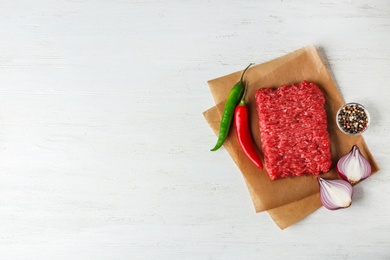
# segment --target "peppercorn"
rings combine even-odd
[[[365,110],[361,105],[357,104],[346,104],[342,109],[341,108],[337,117],[338,124],[339,126],[345,133],[354,135],[363,132],[367,127],[369,122],[369,118],[368,115]]]

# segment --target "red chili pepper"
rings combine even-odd
[[[244,100],[245,96],[244,92],[242,99],[235,109],[234,119],[234,123],[238,140],[244,152],[247,156],[258,168],[262,169],[263,165],[255,144],[253,141],[252,136],[250,131],[249,120],[249,112]],[[247,88],[248,84],[246,86],[245,92]]]

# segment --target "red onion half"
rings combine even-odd
[[[341,179],[331,180],[326,180],[322,178],[318,178],[319,183],[320,187],[320,198],[322,203],[324,207],[330,210],[334,210],[349,207],[352,203],[353,188],[351,184],[346,181]]]
[[[367,159],[361,154],[359,149],[355,144],[349,153],[340,158],[337,164],[337,169],[340,176],[351,183],[354,184],[370,176],[371,172],[371,166]]]

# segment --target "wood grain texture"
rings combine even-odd
[[[196,1],[58,0],[15,1],[0,0],[0,259],[368,259],[388,259],[390,255],[390,225],[389,128],[390,3],[385,0],[303,1]],[[261,63],[310,44],[320,47],[327,58],[327,65],[346,101],[362,102],[371,113],[372,125],[363,136],[382,170],[356,188],[353,205],[347,210],[332,212],[322,208],[297,224],[283,231],[279,230],[267,214],[255,214],[248,192],[238,169],[224,149],[212,154],[208,151],[217,139],[202,117],[202,112],[214,104],[206,81],[239,70],[249,62]]]

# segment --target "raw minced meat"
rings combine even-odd
[[[290,176],[299,176],[309,174],[318,175],[329,170],[331,166],[331,158],[329,134],[327,130],[327,116],[324,107],[325,99],[321,91],[314,83],[304,81],[298,84],[285,85],[276,89],[272,88],[263,88],[258,90],[255,95],[259,120],[259,125],[266,170],[272,180]]]

